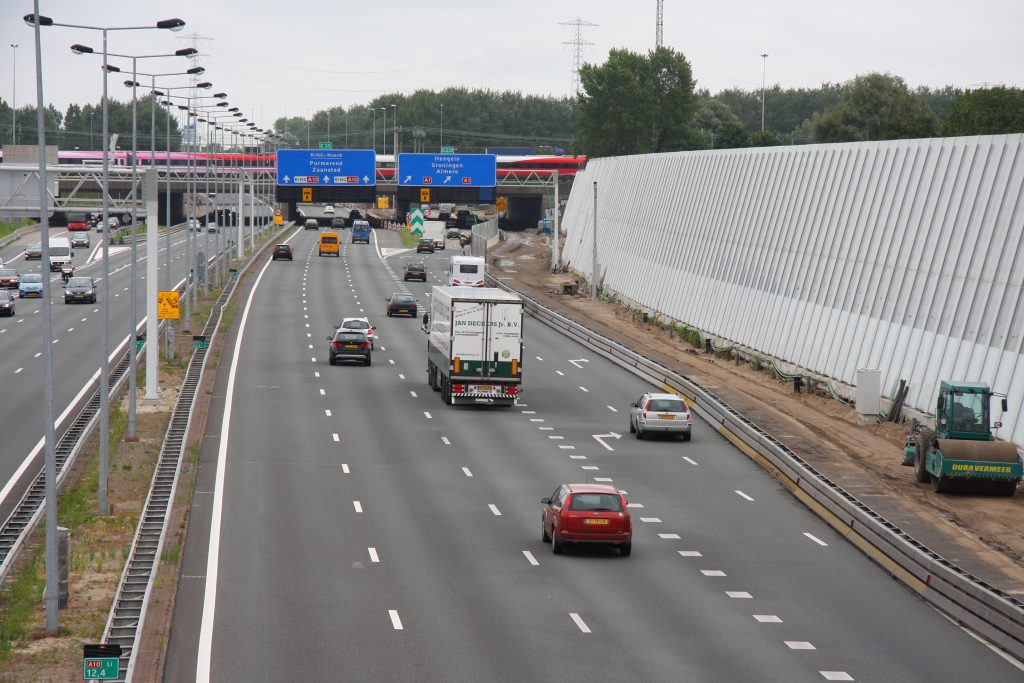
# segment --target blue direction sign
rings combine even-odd
[[[409,153],[398,155],[399,186],[472,187],[492,187],[496,185],[496,156],[491,154],[436,154]]]
[[[277,186],[374,186],[376,181],[375,174],[376,155],[373,150],[321,149],[314,150],[300,149],[287,149],[277,151]]]

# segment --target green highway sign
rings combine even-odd
[[[115,680],[120,677],[120,667],[121,647],[115,644],[84,644],[83,649],[83,680]]]
[[[456,152],[456,147],[452,146],[442,146],[439,151],[443,154],[452,154]]]
[[[332,143],[328,141],[329,142],[319,142],[319,148],[322,149],[332,149]]]

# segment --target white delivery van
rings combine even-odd
[[[50,262],[49,267],[51,271],[60,271],[63,265],[71,263],[71,259],[73,255],[69,238],[65,237],[55,237],[49,239],[48,243],[49,257]]]
[[[456,255],[451,257],[448,282],[449,286],[484,287],[485,273],[485,262],[484,257]]]

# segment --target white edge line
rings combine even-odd
[[[591,633],[591,629],[587,625],[582,619],[578,613],[570,613],[570,616],[572,619],[583,633]]]

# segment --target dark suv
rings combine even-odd
[[[426,283],[427,279],[425,264],[421,263],[409,263],[405,265],[403,280],[407,281],[411,279],[419,279]]]
[[[434,243],[432,239],[424,238],[419,240],[416,251],[419,253],[423,252],[430,253],[434,253]]]
[[[304,222],[303,230],[307,230],[308,229],[319,230],[319,223],[317,219],[311,218],[307,218]]]
[[[272,260],[285,260],[293,261],[293,248],[287,244],[279,244],[274,247],[272,254]]]
[[[342,328],[337,330],[332,337],[326,337],[329,344],[329,364],[333,365],[343,360],[360,360],[366,365],[371,365],[371,344],[364,332]]]

